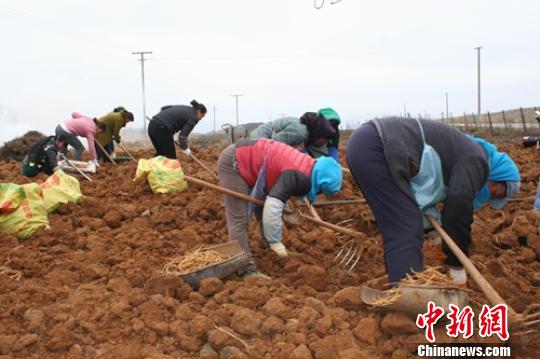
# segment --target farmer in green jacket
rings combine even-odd
[[[104,116],[99,118],[98,121],[106,124],[106,131],[103,132],[97,135],[97,140],[110,156],[114,151],[114,145],[113,140],[117,143],[121,142],[120,132],[121,128],[125,127],[128,122],[134,121],[134,117],[133,114],[122,107],[117,107],[111,112]],[[96,145],[96,150],[99,160],[108,161],[107,155]]]

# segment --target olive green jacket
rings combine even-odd
[[[99,142],[104,147],[114,139],[118,144],[120,141],[120,129],[126,125],[126,121],[124,120],[123,116],[124,110],[119,112],[111,112],[104,116],[99,118],[98,121],[106,124],[106,131],[99,133],[96,137]]]

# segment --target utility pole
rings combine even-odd
[[[403,117],[407,117],[406,104],[405,102],[403,105],[404,113]]]
[[[216,110],[217,110],[215,106],[213,106],[213,132],[216,133]]]
[[[475,47],[475,50],[477,50],[477,87],[478,95],[477,93],[478,98],[477,99],[478,115],[481,115],[481,61],[480,63],[481,58],[480,51],[483,47]]]
[[[242,94],[235,94],[230,96],[235,97],[236,103],[236,126],[240,125],[239,124],[239,119],[238,102],[238,97],[243,96]]]
[[[145,59],[145,55],[150,54],[152,54],[152,51],[139,51],[137,52],[132,52],[132,54],[136,55],[140,55],[141,68],[142,84],[142,91],[143,113],[143,128],[146,133],[146,124],[147,120],[146,111],[145,87],[144,62],[148,59]]]
[[[448,92],[446,92],[446,118],[449,118],[449,111],[448,96]]]

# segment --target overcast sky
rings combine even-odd
[[[153,50],[146,64],[147,115],[152,116],[166,104],[187,104],[194,98],[208,106],[209,112],[195,132],[207,132],[213,129],[213,106],[217,108],[216,123],[235,122],[235,102],[231,94],[239,94],[240,123],[265,121],[283,114],[295,116],[327,106],[334,107],[345,122],[358,122],[377,116],[403,113],[404,103],[411,114],[426,113],[438,118],[445,109],[445,92],[449,93],[450,113],[476,112],[476,46],[483,46],[482,59],[483,110],[490,111],[540,105],[540,46],[538,42],[540,27],[540,0],[474,0],[343,0],[333,5],[327,0],[321,9],[315,10],[313,0],[173,0],[88,1],[66,0],[0,0],[0,143],[32,129],[53,133],[55,126],[75,110],[97,118],[121,104],[135,113],[137,127],[143,127],[140,64],[131,51]]]

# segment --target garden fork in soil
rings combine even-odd
[[[355,244],[355,240],[353,238],[344,246],[340,248],[334,260],[339,263],[338,265],[347,270],[352,271],[361,258],[364,249],[362,244],[356,248]],[[320,221],[321,219],[317,212],[307,198],[304,197],[304,201],[306,205],[310,211],[313,217]],[[348,219],[338,223],[337,226],[346,227],[350,228],[352,225],[352,219]],[[336,242],[341,242],[345,238],[349,238],[349,236],[345,234],[339,233],[335,233]]]
[[[338,264],[341,267],[347,270],[352,271],[357,264],[360,260],[364,252],[364,246],[362,243],[358,244],[354,238],[345,243],[345,245],[341,246],[338,251],[334,259]],[[353,219],[347,219],[336,224],[340,226],[348,228],[351,228]],[[340,233],[336,233],[335,237],[337,242],[342,242],[347,236]]]

